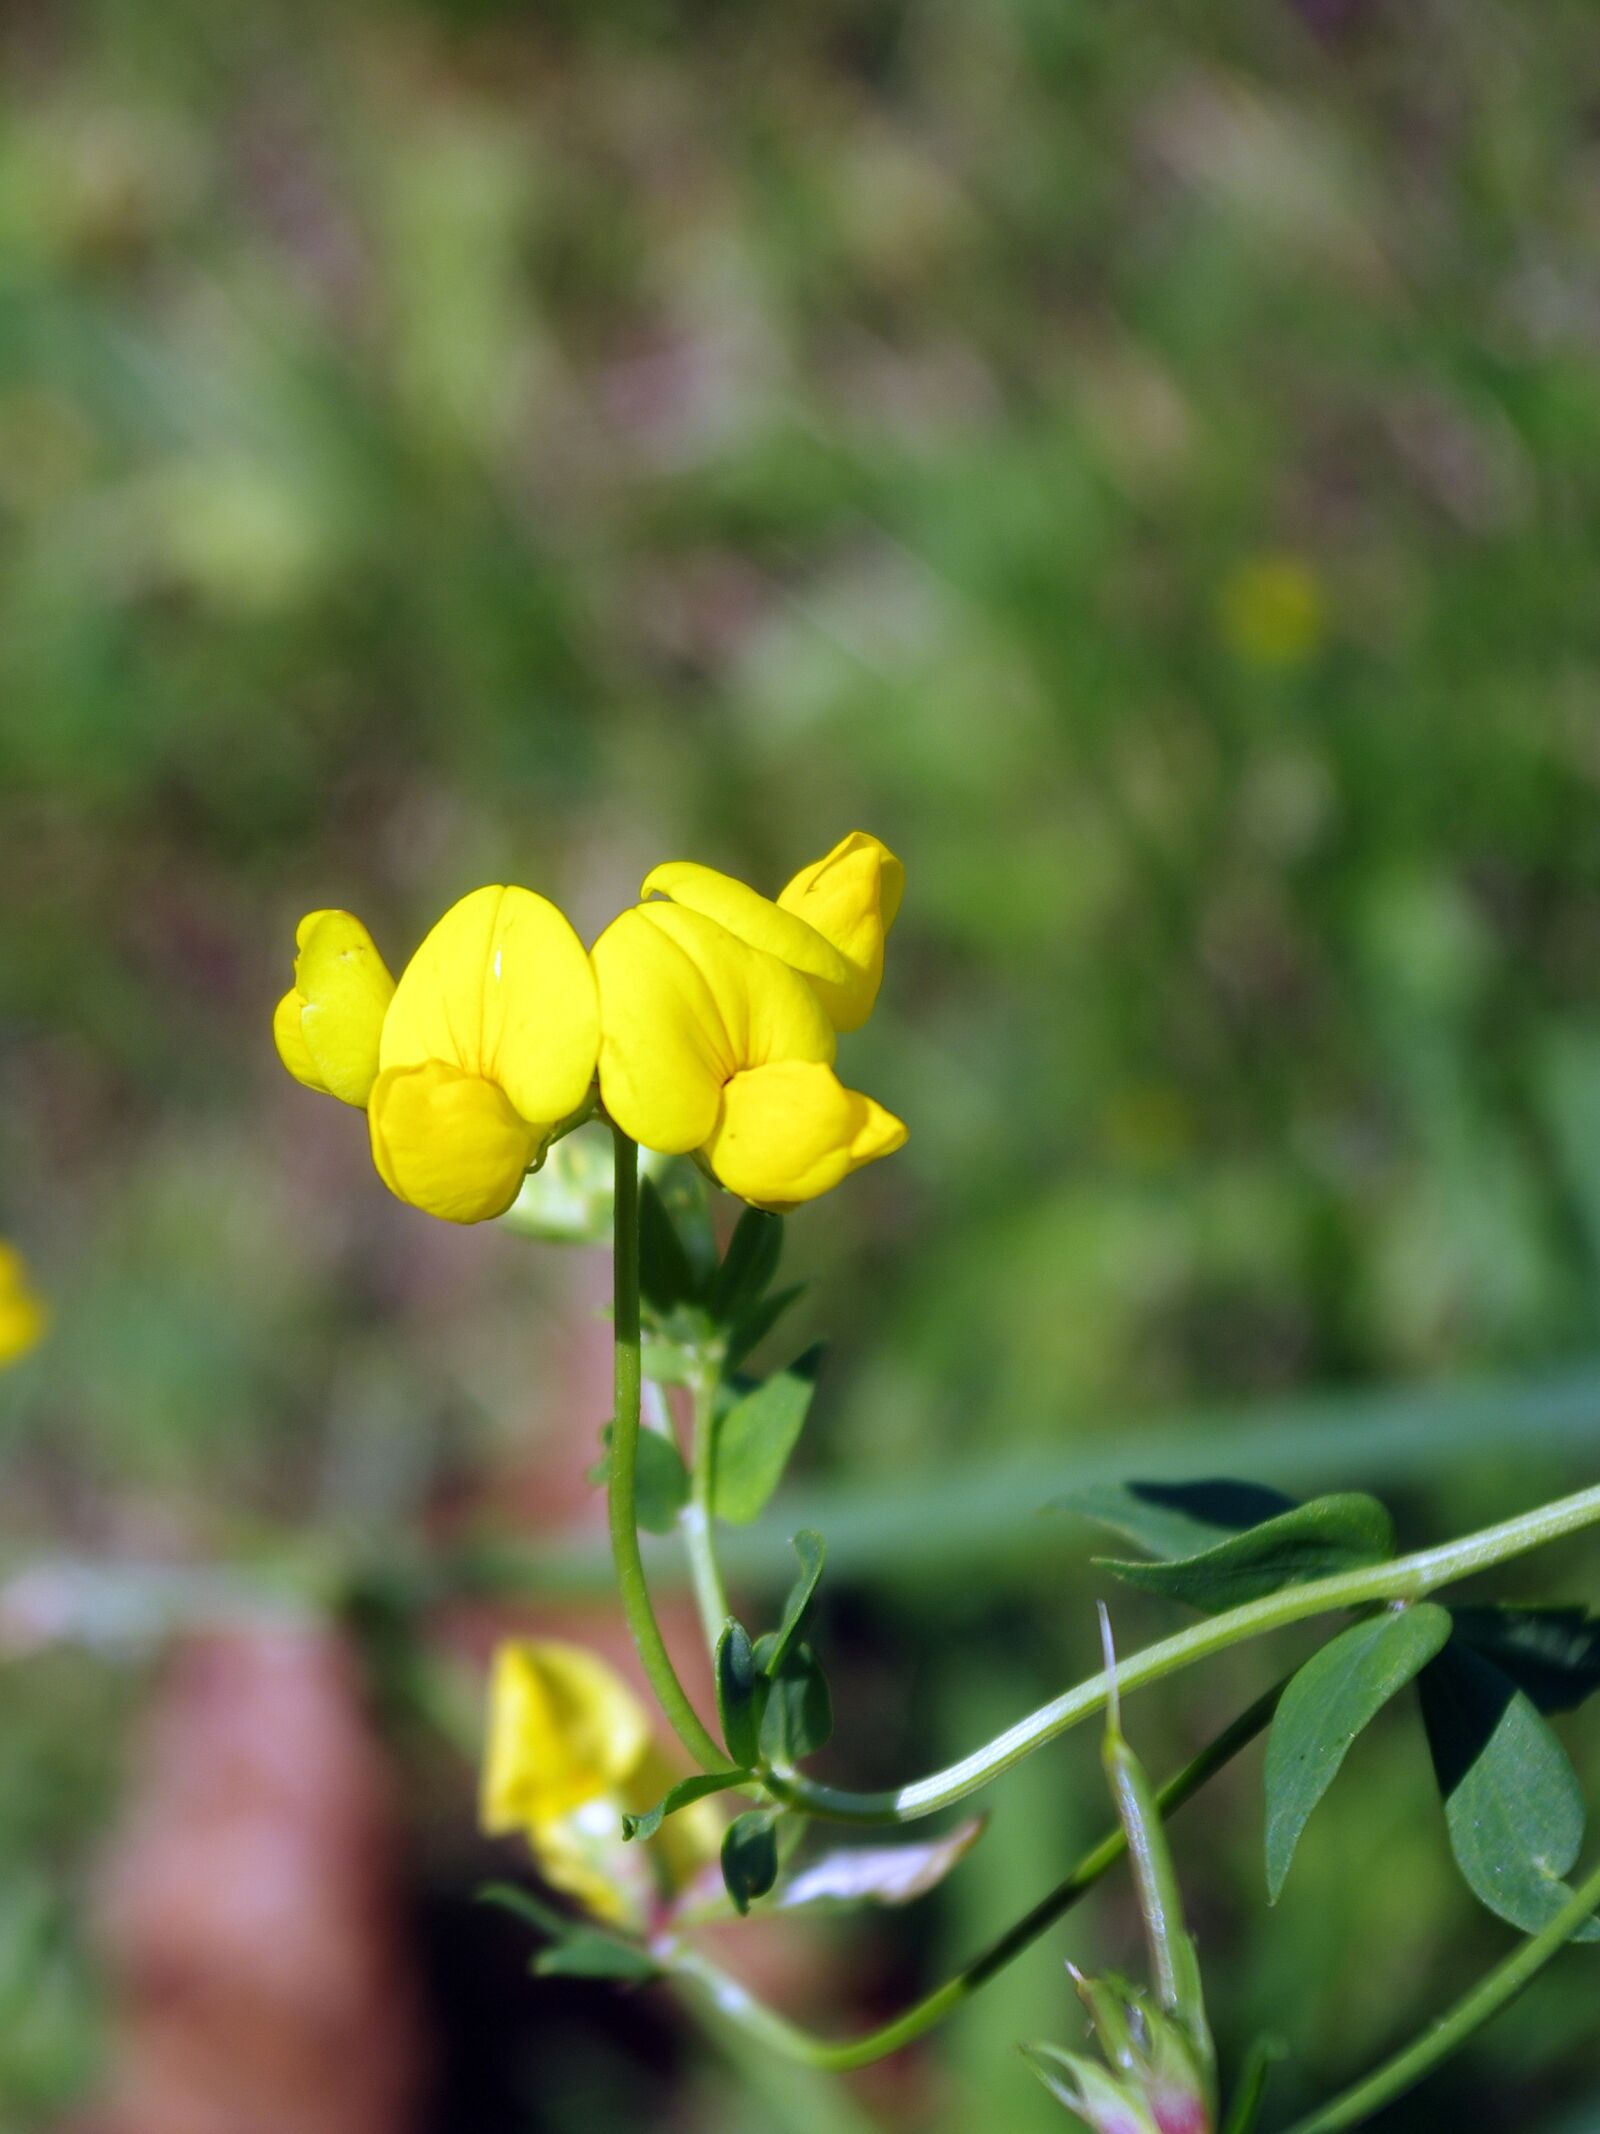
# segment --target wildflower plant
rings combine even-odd
[[[720,1530],[756,1519],[777,1489],[812,1402],[814,1352],[762,1376],[748,1362],[799,1294],[779,1279],[785,1217],[903,1145],[906,1125],[838,1073],[839,1047],[872,1013],[904,884],[902,863],[876,838],[855,831],[771,897],[696,862],[663,864],[588,951],[553,903],[515,885],[475,889],[435,924],[395,982],[361,921],[335,910],[302,921],[293,981],[274,1018],[282,1061],[305,1086],[366,1110],[377,1175],[407,1204],[456,1224],[498,1219],[536,1239],[613,1237],[614,1407],[594,1476],[605,1484],[619,1604],[658,1710],[654,1715],[598,1655],[551,1641],[507,1644],[493,1662],[481,1809],[486,1830],[523,1837],[541,1877],[572,1909],[501,1890],[545,1937],[537,1968],[668,1983],[760,2048],[828,2070],[860,2067],[931,2029],[1127,1860],[1147,1935],[1149,1984],[1072,1970],[1099,2052],[1067,2044],[1028,2047],[1034,2069],[1067,2108],[1099,2134],[1249,2134],[1263,2122],[1268,2049],[1219,2067],[1166,1832],[1173,1814],[1265,1733],[1265,1879],[1275,1901],[1306,1825],[1361,1731],[1399,1694],[1418,1692],[1451,1851],[1469,1891],[1519,1937],[1492,1971],[1396,2057],[1296,2124],[1293,2134],[1359,2125],[1428,2074],[1569,1943],[1600,1940],[1600,1868],[1575,1876],[1587,1821],[1579,1781],[1551,1721],[1600,1687],[1600,1620],[1585,1606],[1435,1600],[1454,1585],[1600,1522],[1597,1486],[1457,1539],[1402,1553],[1388,1509],[1352,1491],[1300,1503],[1252,1483],[1132,1481],[1077,1493],[1054,1508],[1115,1537],[1122,1553],[1095,1559],[1106,1581],[1140,1589],[1193,1619],[1118,1662],[1111,1651],[1081,1680],[943,1769],[888,1789],[859,1791],[816,1780],[806,1766],[833,1733],[825,1654],[813,1630],[825,1537],[797,1532],[793,1581],[774,1620],[747,1623],[730,1608],[719,1560]],[[960,1865],[982,1838],[978,1819],[923,1841],[905,1829],[975,1797],[1039,1749],[1102,1712],[1115,1823],[1072,1871],[964,1968],[886,2025],[837,2041],[815,2037],[761,2002],[705,1951],[698,1929],[758,1910],[915,1901]],[[1122,1700],[1172,1675],[1295,1624],[1333,1621],[1330,1638],[1155,1788],[1122,1733]],[[676,1534],[687,1556],[715,1689],[715,1712],[696,1708],[668,1651],[647,1584],[639,1530]],[[816,1849],[829,1826],[878,1833],[871,1843]],[[610,1165],[574,1129],[592,1122],[610,1131]]]

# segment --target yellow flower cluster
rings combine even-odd
[[[520,1834],[526,1837],[543,1878],[608,1923],[644,1929],[663,1896],[681,1890],[717,1855],[724,1820],[710,1801],[694,1802],[667,1819],[649,1844],[622,1840],[621,1813],[642,1814],[657,1803],[681,1774],[657,1744],[640,1700],[605,1662],[587,1649],[560,1641],[519,1641],[500,1646],[492,1667],[480,1819],[489,1835]]]
[[[717,871],[685,861],[657,867],[643,883],[643,901],[612,922],[588,954],[557,907],[523,887],[484,887],[463,898],[430,931],[396,985],[361,921],[343,911],[312,912],[298,927],[294,985],[278,1004],[273,1027],[281,1060],[304,1085],[367,1109],[375,1167],[396,1196],[443,1219],[472,1223],[503,1214],[554,1138],[588,1112],[595,1084],[608,1115],[633,1139],[663,1154],[694,1154],[729,1190],[762,1207],[785,1209],[815,1197],[906,1140],[905,1126],[870,1098],[843,1086],[833,1069],[838,1037],[866,1021],[882,980],[884,940],[900,904],[904,868],[879,840],[857,831],[792,879],[775,901]]]

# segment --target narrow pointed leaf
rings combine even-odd
[[[641,1299],[658,1313],[669,1312],[675,1305],[695,1299],[697,1285],[694,1273],[674,1223],[653,1180],[646,1176],[641,1182],[639,1201],[639,1266]]]
[[[1102,1566],[1127,1583],[1206,1612],[1221,1612],[1283,1589],[1386,1560],[1394,1554],[1394,1525],[1383,1505],[1369,1495],[1347,1494],[1319,1498],[1261,1523],[1198,1554],[1168,1562],[1147,1563],[1097,1559]]]
[[[685,1778],[671,1787],[660,1802],[642,1814],[625,1813],[622,1817],[623,1836],[627,1840],[647,1840],[655,1836],[666,1817],[697,1801],[749,1781],[753,1774],[748,1768],[734,1771],[697,1774]]]
[[[766,1674],[774,1675],[780,1671],[790,1650],[802,1636],[810,1617],[825,1558],[825,1545],[821,1536],[813,1530],[803,1529],[790,1539],[800,1565],[800,1574],[787,1595],[782,1617],[776,1632],[767,1634],[759,1641],[757,1663]]]
[[[1498,1666],[1454,1640],[1420,1677],[1423,1711],[1453,1854],[1467,1884],[1490,1911],[1528,1933],[1546,1926],[1572,1894],[1564,1879],[1578,1859],[1586,1818],[1581,1787],[1563,1746],[1531,1700]],[[1573,1939],[1600,1940],[1600,1924],[1592,1919]]]
[[[1125,1538],[1153,1558],[1165,1560],[1190,1557],[1236,1534],[1297,1508],[1296,1500],[1272,1489],[1247,1482],[1219,1479],[1176,1483],[1141,1481],[1087,1486],[1050,1500],[1047,1509],[1073,1512]]]
[[[1276,1902],[1307,1820],[1334,1780],[1355,1737],[1402,1687],[1412,1681],[1449,1640],[1452,1625],[1448,1610],[1427,1602],[1358,1623],[1336,1636],[1297,1672],[1284,1694],[1274,1718],[1265,1761],[1266,1807],[1266,1867],[1269,1901]]]
[[[806,1420],[823,1351],[818,1343],[785,1370],[776,1373],[744,1395],[720,1421],[715,1440],[713,1502],[716,1515],[732,1523],[746,1524],[758,1517],[778,1484]]]
[[[762,1757],[771,1765],[790,1766],[824,1746],[833,1731],[831,1697],[823,1669],[808,1644],[792,1647],[769,1687],[759,1735]]]
[[[800,1283],[767,1294],[739,1316],[730,1328],[726,1342],[725,1367],[730,1371],[735,1370],[772,1329],[804,1292],[806,1284]]]
[[[1247,2053],[1244,2067],[1223,2126],[1222,2134],[1256,2134],[1271,2066],[1284,2057],[1284,2047],[1278,2039],[1261,2036],[1253,2041]]]
[[[495,1883],[483,1887],[476,1893],[479,1901],[493,1905],[510,1912],[548,1937],[558,1940],[568,1937],[574,1930],[573,1921],[521,1888],[511,1884]]]
[[[607,1935],[585,1930],[571,1935],[566,1940],[541,1951],[533,1960],[531,1969],[539,1976],[567,1976],[641,1983],[659,1976],[659,1967],[644,1949]]]
[[[729,1326],[761,1299],[776,1272],[782,1250],[783,1220],[780,1216],[748,1207],[740,1216],[710,1290],[708,1302],[713,1318]]]

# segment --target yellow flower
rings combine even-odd
[[[48,1329],[49,1310],[33,1288],[22,1256],[10,1245],[0,1242],[0,1367],[16,1362],[36,1345]]]
[[[1218,602],[1222,632],[1231,649],[1244,660],[1264,668],[1290,668],[1305,664],[1320,651],[1327,632],[1327,605],[1321,579],[1304,560],[1289,554],[1262,554],[1239,563],[1224,583]]]
[[[634,1139],[664,1154],[696,1152],[729,1190],[765,1208],[787,1208],[827,1191],[855,1169],[901,1146],[905,1126],[871,1099],[843,1087],[832,1070],[837,1034],[817,990],[795,966],[679,900],[638,904],[613,922],[591,951],[601,1004],[600,1089],[608,1113]]]
[[[396,986],[363,923],[346,911],[324,910],[307,914],[296,930],[295,986],[279,1001],[274,1018],[274,1035],[279,1055],[290,1072],[306,1086],[358,1107],[365,1106],[378,1071],[380,1030]]]
[[[644,880],[642,896],[660,895],[715,920],[741,940],[778,958],[808,978],[839,1034],[851,1033],[867,1021],[881,984],[885,938],[898,911],[904,887],[904,865],[878,839],[857,830],[791,879],[774,902],[732,877],[693,862],[670,862],[657,867]]]
[[[659,1801],[679,1774],[655,1743],[644,1708],[621,1678],[600,1658],[582,1647],[558,1641],[516,1641],[497,1649],[491,1673],[488,1732],[481,1796],[481,1825],[491,1836],[519,1832],[526,1837],[543,1877],[603,1920],[643,1929],[666,1889],[677,1890],[717,1854],[722,1818],[709,1801],[692,1804],[666,1820],[654,1841],[623,1841],[622,1812],[642,1813]]]
[[[444,1219],[470,1224],[505,1212],[557,1127],[582,1108],[594,1077],[599,1031],[595,981],[585,950],[565,917],[547,900],[518,886],[481,887],[458,902],[431,930],[402,975],[383,1020],[368,1111],[374,1160],[384,1181],[398,1197]]]

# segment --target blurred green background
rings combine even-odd
[[[1243,1469],[1294,1488],[1379,1486],[1416,1544],[1592,1478],[1600,1435],[1600,16],[1592,6],[1260,0],[1123,9],[1062,0],[714,4],[66,0],[0,10],[0,1219],[53,1301],[54,1338],[0,1386],[0,1534],[8,1566],[99,1565],[84,1633],[11,1656],[0,1675],[0,2129],[64,2126],[103,2080],[106,1990],[85,1921],[156,1649],[147,1568],[303,1556],[382,1569],[520,1489],[563,1592],[596,1585],[586,1466],[604,1386],[563,1397],[567,1333],[602,1294],[604,1260],[429,1224],[383,1194],[354,1119],[287,1080],[267,1031],[302,910],[349,906],[397,963],[446,902],[483,880],[525,880],[596,932],[659,857],[692,855],[775,886],[857,825],[904,856],[910,883],[881,1007],[847,1064],[913,1127],[908,1150],[793,1222],[789,1251],[834,1353],[793,1487],[839,1552],[824,1636],[842,1715],[828,1770],[865,1784],[915,1775],[1094,1664],[1088,1537],[1037,1506],[1078,1472]],[[913,2061],[835,2101],[760,2094],[669,2013],[516,1980],[475,2031],[438,1965],[506,1962],[474,1950],[470,1781],[396,1726],[440,2074],[429,2128],[695,2127],[1060,2127],[1011,2045],[1076,2032],[1060,1961],[1135,1961],[1119,1892],[1080,1913]],[[1365,2065],[1506,1946],[1453,1878],[1413,1711],[1365,1738],[1271,1915],[1261,1887],[1258,1758],[1189,1812],[1179,1840],[1226,2048],[1264,2024],[1290,2042],[1285,2107]],[[1105,1818],[1092,1743],[1075,1737],[998,1790],[985,1847],[921,1914],[807,1941],[796,1998],[826,2023],[895,2006],[1024,1906]],[[1592,1958],[1575,1955],[1389,2128],[1600,2128]],[[1252,1653],[1131,1708],[1135,1741],[1162,1768],[1266,1679]],[[1593,1594],[1594,1549],[1516,1573],[1517,1591]],[[1592,1793],[1600,1758],[1582,1722],[1566,1730]],[[1127,1601],[1125,1643],[1172,1620]]]

